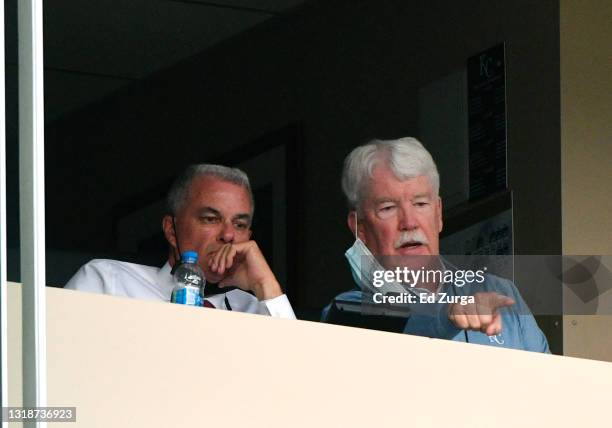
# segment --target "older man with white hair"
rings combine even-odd
[[[340,295],[323,311],[322,321],[330,321],[330,309],[338,301],[361,302],[370,304],[372,285],[371,271],[373,266],[392,271],[399,266],[408,267],[423,263],[430,269],[449,268],[449,263],[439,256],[439,234],[442,229],[442,202],[439,196],[439,175],[432,157],[419,141],[413,138],[403,138],[396,140],[374,140],[353,150],[345,160],[341,185],[349,204],[348,226],[356,238],[355,244],[345,253],[358,288]],[[403,332],[409,334],[541,352],[549,352],[547,341],[512,281],[485,273],[483,282],[471,288],[443,281],[420,281],[408,294],[415,295],[404,302],[410,310]],[[469,301],[452,303],[437,299],[436,295],[455,296],[464,295],[473,290]],[[415,289],[425,296],[424,300],[417,299]]]

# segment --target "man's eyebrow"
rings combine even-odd
[[[432,198],[431,197],[430,193],[421,193],[413,196],[413,199],[430,198]]]
[[[390,197],[379,197],[381,198],[377,198],[374,200],[375,204],[378,204],[388,202],[396,202],[397,200],[397,199]]]
[[[223,216],[220,211],[214,208],[210,207],[204,207],[200,209],[200,215],[212,214],[218,217],[223,217]],[[232,220],[242,220],[246,221],[250,223],[251,221],[251,215],[248,213],[240,213],[233,216]]]
[[[247,213],[240,213],[242,214],[238,214],[233,217],[234,220],[245,220],[249,222],[251,221],[251,215]]]
[[[211,207],[204,207],[200,209],[200,213],[201,215],[206,214],[213,214],[217,216],[221,216],[221,213],[217,210]]]

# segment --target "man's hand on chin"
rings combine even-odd
[[[284,293],[255,241],[247,241],[240,243],[228,243],[207,255],[207,267],[205,274],[208,281],[218,283],[220,287],[227,286],[237,286],[243,290],[252,291],[259,300],[265,300],[280,296]]]

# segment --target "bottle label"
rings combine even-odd
[[[189,284],[197,287],[201,285],[202,279],[199,275],[192,273],[188,273],[183,277],[184,283]]]
[[[172,296],[172,302],[175,303],[188,305],[195,306],[203,306],[203,300],[199,292],[199,288],[193,287],[188,286],[175,291]]]

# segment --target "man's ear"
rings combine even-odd
[[[443,209],[442,200],[439,196],[438,198],[438,233],[440,233],[442,231],[443,227],[443,220],[442,215]]]
[[[359,223],[357,220],[357,215],[355,210],[351,210],[348,214],[347,219],[347,224],[353,235],[354,236],[358,236],[365,244],[365,238],[363,232],[363,228],[359,227]]]
[[[169,215],[165,215],[162,220],[162,227],[164,234],[166,240],[171,246],[176,248],[176,235],[174,226],[173,221],[173,216]]]

